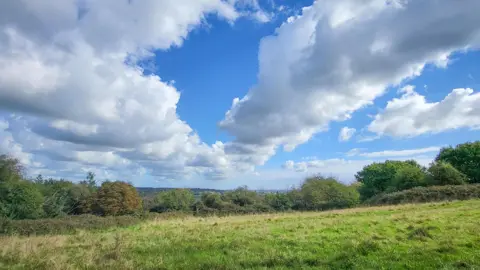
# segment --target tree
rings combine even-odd
[[[468,179],[467,179],[466,175],[462,173],[450,164],[442,161],[438,161],[431,164],[428,170],[428,175],[427,180],[429,185],[461,185],[466,183]]]
[[[24,180],[17,181],[1,182],[0,185],[0,216],[12,219],[34,219],[43,216],[43,211],[42,207],[44,198],[34,183]]]
[[[239,187],[236,189],[232,191],[225,192],[222,197],[224,201],[229,201],[236,205],[241,206],[254,205],[259,199],[257,192],[249,190],[246,186],[242,186],[244,187]]]
[[[6,155],[0,155],[0,183],[5,182],[19,181],[19,180],[23,179],[23,172],[24,170],[18,159],[13,158]]]
[[[152,210],[156,212],[177,211],[189,211],[192,207],[195,202],[195,198],[193,192],[188,189],[175,189],[171,190],[160,192],[156,195],[155,202],[156,206]]]
[[[359,193],[353,188],[340,183],[335,179],[331,177],[326,178],[321,176],[315,176],[317,177],[308,178],[302,185],[300,190],[307,210],[323,210],[352,207],[357,204],[359,200]]]
[[[415,167],[422,168],[417,162],[413,160],[401,161],[394,161],[388,160],[382,163],[373,163],[364,167],[362,170],[355,175],[357,181],[361,183],[359,190],[362,200],[365,200],[378,194],[385,192],[391,186],[396,174],[401,168],[408,167]]]
[[[131,185],[127,183],[118,181],[116,182],[104,182],[98,190],[94,196],[93,209],[95,213],[106,216],[113,215],[120,215],[131,214],[137,211],[141,208],[141,199],[136,189]]]
[[[91,188],[86,184],[79,183],[72,186],[68,191],[68,199],[67,203],[68,209],[68,213],[76,215],[83,214],[92,213],[92,204],[94,203],[96,194],[92,192]]]
[[[480,183],[480,141],[458,144],[455,148],[451,147],[442,148],[437,156],[435,160],[436,162],[441,161],[449,163],[459,171],[467,176],[470,183]]]
[[[205,206],[209,208],[220,209],[222,205],[223,201],[222,202],[221,194],[217,192],[203,192],[201,196],[201,201],[203,204]]]
[[[268,205],[272,208],[277,211],[286,211],[292,209],[292,208],[294,204],[291,198],[290,197],[287,193],[282,193],[278,192],[276,193],[267,193],[265,196],[265,200]]]
[[[387,192],[392,192],[410,189],[414,187],[425,186],[427,185],[426,180],[426,174],[424,169],[420,167],[416,166],[407,166],[399,169],[395,175],[392,182],[388,188],[387,187]]]

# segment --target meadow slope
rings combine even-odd
[[[98,232],[79,232],[74,235],[66,235],[34,237],[0,237],[0,269],[265,269],[269,268],[276,269],[480,269],[480,200],[471,201],[349,209],[330,212],[274,214],[268,215],[201,218],[197,217],[169,220],[158,220],[127,228]]]

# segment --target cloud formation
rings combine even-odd
[[[428,147],[415,149],[397,150],[388,150],[373,152],[363,152],[364,149],[354,148],[347,152],[346,155],[350,157],[357,156],[371,158],[379,158],[402,157],[408,157],[420,155],[430,153],[438,153],[442,147]]]
[[[86,0],[52,0],[44,1],[6,0],[0,2],[0,109],[15,113],[16,117],[4,117],[2,126],[9,125],[8,135],[3,136],[2,150],[18,156],[34,158],[50,169],[64,170],[52,163],[61,163],[67,171],[72,166],[84,168],[93,167],[113,172],[149,170],[152,175],[168,178],[181,178],[196,173],[209,173],[222,174],[235,169],[220,143],[211,146],[204,144],[188,125],[178,117],[176,110],[180,95],[174,85],[164,81],[157,75],[145,75],[143,69],[136,64],[152,56],[152,51],[181,45],[191,30],[204,24],[208,14],[215,14],[220,18],[232,22],[240,16],[262,17],[262,11],[256,1],[248,0],[231,1],[213,0],[144,1]]]
[[[340,130],[339,137],[340,138],[338,138],[340,142],[345,142],[350,140],[354,134],[355,134],[356,130],[355,128],[344,127]]]
[[[402,97],[390,100],[387,104],[384,110],[375,116],[374,120],[368,125],[368,130],[382,136],[387,135],[395,137],[414,137],[422,134],[437,133],[462,128],[468,128],[475,129],[480,127],[480,93],[476,92],[472,89],[459,88],[453,90],[442,100],[438,102],[427,102],[426,97],[414,91],[414,87],[409,85],[401,89]]]
[[[314,134],[327,129],[330,122],[348,120],[353,112],[372,103],[375,98],[383,94],[388,87],[399,84],[406,79],[419,76],[426,65],[446,67],[450,55],[454,52],[477,49],[480,44],[480,18],[477,13],[480,8],[480,2],[476,0],[463,1],[461,5],[451,1],[324,0],[315,2],[311,7],[304,8],[302,15],[290,18],[276,30],[275,35],[265,37],[260,44],[258,83],[249,90],[246,96],[234,99],[232,106],[219,125],[236,138],[238,144],[282,146],[288,151],[309,140]]]

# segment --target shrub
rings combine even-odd
[[[428,170],[428,176],[427,180],[429,185],[459,185],[466,184],[468,178],[464,174],[460,172],[450,164],[442,161],[438,161],[431,164]]]
[[[0,183],[0,217],[6,217],[12,219],[33,219],[41,217],[43,213],[42,205],[44,200],[42,195],[35,185],[31,182],[24,180],[13,182],[4,182]]]
[[[360,195],[362,200],[365,200],[378,194],[380,194],[386,191],[390,188],[395,176],[400,169],[407,167],[415,167],[422,168],[417,162],[412,160],[404,161],[394,161],[388,160],[382,163],[374,163],[364,167],[362,170],[355,175],[357,181],[362,184],[359,188]]]
[[[456,200],[464,200],[480,198],[480,184],[472,184],[468,185],[460,185],[440,186],[418,187],[407,190],[379,195],[368,200],[364,203],[371,205],[386,205],[393,204],[416,203]]]
[[[221,194],[217,192],[203,192],[201,196],[201,201],[204,205],[204,206],[209,208],[220,209],[223,201],[222,200]]]
[[[387,189],[388,192],[400,191],[420,186],[427,186],[426,179],[426,175],[425,171],[421,168],[417,166],[405,166],[407,167],[400,168],[395,175],[390,185]]]
[[[222,196],[223,201],[228,201],[233,203],[239,206],[244,206],[256,204],[259,200],[260,202],[260,197],[257,192],[249,190],[246,186],[244,186],[236,189],[232,191],[225,192]]]
[[[188,189],[172,189],[174,190],[163,191],[158,194],[155,199],[155,207],[151,210],[155,212],[180,211],[191,211],[192,207],[195,202],[195,198],[193,192]]]
[[[137,224],[143,220],[134,216],[118,216],[102,217],[91,215],[82,215],[78,216],[72,216],[61,218],[55,218],[31,220],[16,220],[0,219],[0,235],[34,235],[57,234],[70,234],[74,233],[78,230],[99,230],[114,227],[124,227]]]
[[[293,206],[293,202],[289,195],[286,193],[282,193],[276,192],[278,193],[269,193],[265,195],[265,200],[266,204],[270,206],[273,209],[277,211],[284,211],[291,210]]]
[[[466,175],[468,178],[470,183],[480,183],[480,141],[458,144],[455,148],[451,147],[443,148],[437,156],[435,161],[441,161],[449,163],[459,171]]]
[[[127,183],[118,181],[116,182],[104,182],[99,189],[94,197],[95,199],[94,204],[94,212],[98,214],[106,216],[111,215],[123,215],[135,213],[141,209],[141,205],[142,203],[137,191],[133,186]]]
[[[300,191],[302,195],[305,204],[306,210],[325,210],[351,207],[357,204],[359,200],[359,193],[353,188],[340,183],[335,178],[326,178],[319,176],[316,177],[313,177],[306,180],[301,187]]]

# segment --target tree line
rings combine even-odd
[[[88,173],[85,180],[77,183],[65,180],[47,179],[39,176],[35,179],[26,179],[23,168],[17,160],[5,155],[0,156],[0,218],[15,220],[47,218],[55,218],[88,214],[99,216],[112,216],[135,215],[147,212],[183,212],[197,214],[218,214],[253,213],[283,211],[318,211],[353,207],[362,203],[366,203],[386,194],[391,194],[388,198],[393,202],[392,196],[400,192],[417,188],[412,196],[420,196],[418,187],[449,186],[480,183],[480,141],[457,145],[456,147],[443,147],[431,165],[425,168],[413,160],[401,161],[388,161],[367,165],[355,175],[356,180],[353,184],[347,185],[339,182],[333,177],[314,176],[307,179],[298,187],[285,192],[259,193],[244,187],[220,193],[216,192],[203,192],[198,199],[190,189],[175,189],[159,192],[151,196],[141,197],[134,186],[126,182],[116,181],[107,181],[98,186],[93,173]],[[435,189],[435,192],[446,192],[451,188]]]

